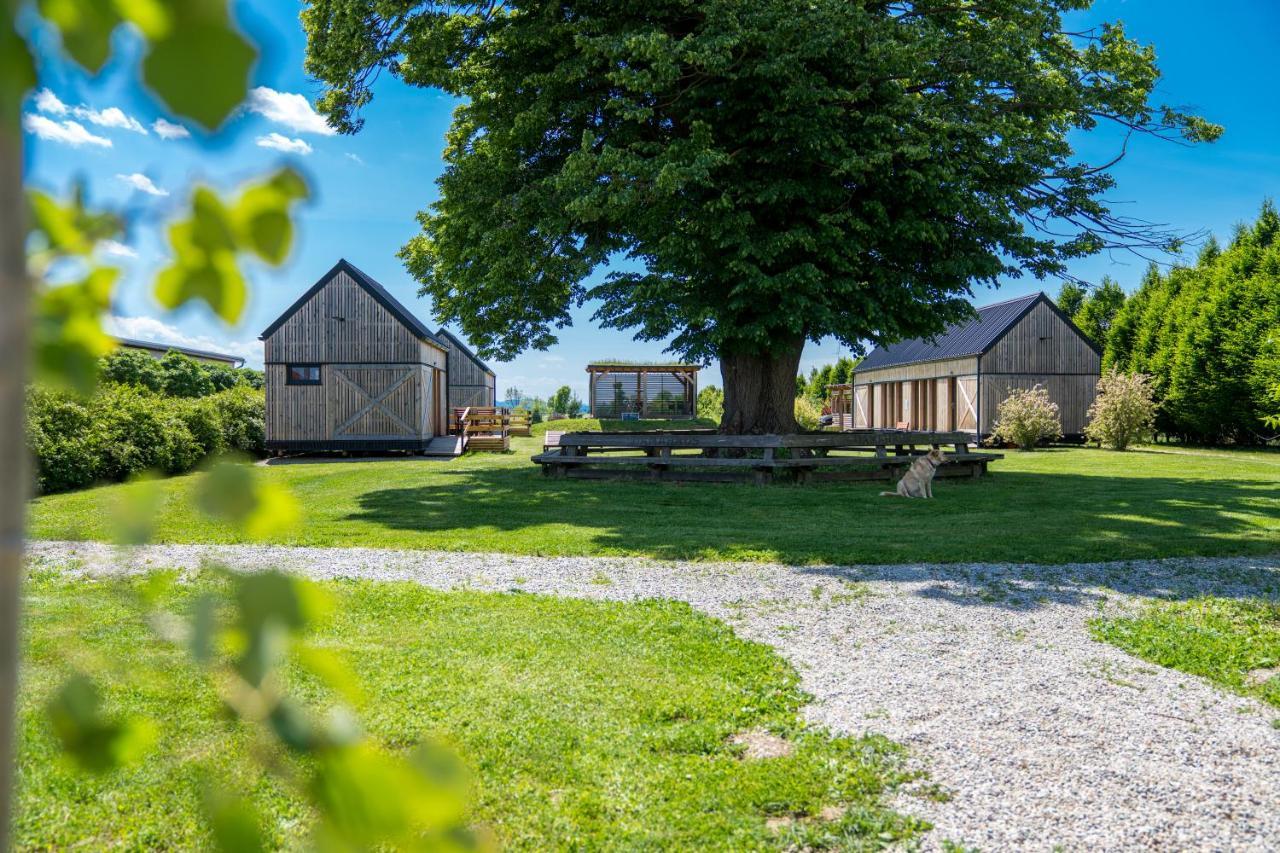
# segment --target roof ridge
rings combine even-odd
[[[1049,297],[1042,290],[1037,292],[1007,299],[992,303],[980,306],[975,306],[975,310],[981,311],[990,308],[1001,306],[1024,300],[1037,299],[1042,296],[1048,299]]]

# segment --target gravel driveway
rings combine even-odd
[[[1186,560],[1049,567],[1015,565],[834,567],[659,562],[640,559],[572,558],[253,546],[148,546],[129,556],[130,567],[194,566],[207,557],[240,568],[276,566],[317,578],[346,576],[411,580],[440,588],[512,589],[604,599],[678,598],[733,624],[741,635],[769,643],[796,665],[813,700],[808,717],[843,732],[878,732],[908,745],[932,784],[901,795],[896,805],[936,824],[925,845],[937,848],[945,839],[989,849],[1142,849],[1273,850],[1280,848],[1280,731],[1271,725],[1280,712],[1179,673],[1152,666],[1089,638],[1087,622],[1105,609],[1129,607],[1148,596],[1275,594],[1280,587],[1280,560],[1251,558]],[[99,544],[38,542],[29,546],[34,560],[111,572],[114,551]]]

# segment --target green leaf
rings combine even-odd
[[[150,541],[154,534],[159,509],[163,496],[155,480],[140,480],[123,489],[117,491],[109,511],[112,538],[117,544],[138,545]]]
[[[212,256],[194,253],[184,254],[180,251],[173,265],[162,270],[156,277],[155,296],[162,305],[171,310],[175,310],[190,301],[202,300],[221,318],[230,325],[238,322],[247,300],[247,285],[232,252],[220,252]],[[190,223],[175,223],[170,230],[171,240],[176,248],[181,242],[183,234],[191,228]]]
[[[324,832],[343,843],[359,847],[383,843],[403,842],[426,833],[431,835],[439,849],[466,849],[465,836],[453,835],[465,822],[465,793],[462,774],[449,775],[432,772],[377,750],[366,743],[357,746],[327,750],[318,759],[310,790],[324,819]]]
[[[98,73],[109,57],[111,35],[121,22],[114,0],[40,0],[38,6],[43,17],[59,29],[65,51],[78,63],[92,73]]]
[[[101,329],[101,317],[108,308],[119,269],[100,266],[80,282],[42,290],[37,294],[33,329],[36,376],[52,384],[68,386],[82,393],[90,393],[96,385],[100,359],[115,348],[116,342]]]
[[[95,684],[83,674],[76,674],[66,681],[46,706],[47,716],[63,748],[82,768],[94,772],[107,772],[137,761],[150,749],[155,740],[155,728],[151,721],[140,718],[109,720],[102,714],[100,694]]]
[[[173,112],[187,117],[211,130],[221,125],[246,96],[251,66],[257,57],[257,50],[225,20],[211,19],[192,21],[181,18],[165,37],[154,42],[143,63],[143,79]]]
[[[207,784],[202,797],[202,805],[211,829],[217,849],[231,853],[254,853],[268,849],[261,830],[261,816],[249,800],[223,788]]]
[[[232,213],[241,244],[267,262],[277,266],[284,261],[292,244],[293,228],[288,209],[291,203],[308,197],[309,191],[303,178],[294,170],[286,168],[279,171],[269,181],[247,188]]]
[[[299,522],[300,508],[291,493],[283,486],[277,483],[257,481],[248,465],[223,462],[214,466],[201,482],[197,492],[197,505],[208,514],[236,525],[251,539],[260,539],[288,531]]]
[[[90,211],[84,208],[81,188],[77,190],[71,202],[64,205],[52,197],[37,190],[27,190],[27,197],[31,231],[43,238],[45,251],[54,255],[72,255],[86,257],[92,252],[97,242],[117,235],[122,229],[121,221],[115,214]]]
[[[296,649],[299,663],[328,687],[348,702],[357,706],[363,704],[365,697],[357,676],[344,659],[332,650],[305,645],[299,645]]]

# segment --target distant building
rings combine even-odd
[[[451,409],[471,407],[492,407],[496,405],[496,374],[468,348],[465,343],[442,326],[435,334],[436,339],[447,349],[448,403]]]
[[[341,259],[260,335],[264,343],[267,449],[275,451],[338,450],[426,450],[433,440],[448,433],[448,347],[373,278]]]
[[[212,364],[221,364],[237,368],[244,364],[245,359],[235,355],[197,349],[171,344],[147,341],[129,338],[115,338],[120,348],[135,350],[146,353],[157,359],[161,359],[168,351],[176,351],[197,361]]]
[[[917,430],[964,431],[986,436],[993,430],[997,408],[1012,390],[1043,386],[1058,407],[1065,435],[1082,435],[1100,374],[1101,352],[1043,292],[979,308],[975,319],[950,326],[934,340],[914,339],[875,349],[856,366],[851,384],[833,388],[832,408],[839,427],[855,429],[904,427]]]
[[[641,364],[626,362],[594,362],[586,367],[589,377],[588,403],[592,418],[689,419],[696,416],[698,390],[697,385],[698,364],[662,363]]]

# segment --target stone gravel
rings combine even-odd
[[[245,570],[274,567],[316,578],[353,577],[408,580],[443,589],[512,590],[600,599],[672,598],[732,623],[740,635],[770,644],[796,666],[814,700],[805,713],[815,722],[847,733],[877,732],[905,744],[928,779],[899,794],[894,806],[933,822],[926,849],[951,841],[987,849],[1107,849],[1280,850],[1280,730],[1272,726],[1280,711],[1180,673],[1153,666],[1089,637],[1088,620],[1158,597],[1280,595],[1280,558],[1199,559],[1056,566],[1009,565],[809,566],[668,562],[631,558],[544,557],[435,552],[242,546],[153,545],[124,552],[96,543],[34,542],[29,546],[33,564],[94,573],[162,567],[194,568],[207,560]]]

